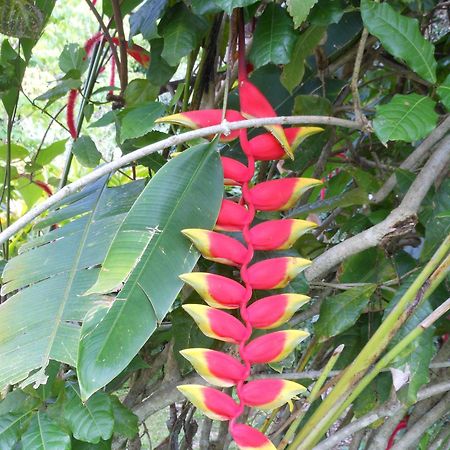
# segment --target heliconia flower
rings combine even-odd
[[[322,184],[321,180],[309,178],[283,178],[259,183],[250,190],[251,199],[256,209],[263,211],[281,211],[289,209],[295,205],[303,193],[315,186]]]
[[[246,165],[232,158],[225,157],[221,157],[222,166],[223,170],[224,182],[225,185],[240,185],[248,180],[248,169]]]
[[[284,159],[287,155],[277,139],[271,133],[264,133],[249,140],[249,145],[253,157],[257,160],[263,161]],[[323,129],[319,127],[295,127],[291,128],[284,128],[285,135],[292,149],[296,149],[306,138],[312,135],[323,131]]]
[[[222,122],[223,111],[220,109],[210,109],[208,110],[198,110],[179,113],[160,118],[155,121],[157,123],[168,123],[185,126],[185,127],[195,129],[207,127],[221,124]],[[244,118],[238,111],[232,110],[226,110],[225,119],[229,122],[244,120]],[[222,134],[219,139],[223,142],[228,142],[236,139],[239,135],[239,130],[232,130],[228,135]]]
[[[239,405],[228,395],[216,389],[200,385],[182,385],[177,387],[180,392],[209,418],[222,421],[231,419],[239,412]]]
[[[198,348],[193,348],[179,351],[192,365],[199,375],[211,384],[222,387],[229,387],[238,383],[245,375],[245,368],[238,360],[227,354],[213,350]]]
[[[272,443],[263,433],[256,429],[247,425],[243,424],[235,424],[230,430],[231,435],[238,446],[240,450],[276,450],[276,447]]]
[[[248,119],[254,118],[277,117],[276,113],[266,98],[256,86],[248,80],[247,79],[239,81],[239,94],[241,114]],[[290,157],[293,158],[292,150],[284,131],[283,127],[280,125],[266,125],[265,128],[272,133]]]
[[[246,247],[237,240],[226,235],[209,230],[197,229],[185,229],[181,232],[189,238],[206,259],[208,259],[220,263],[233,266],[237,266],[241,265],[245,258],[247,251]]]
[[[291,381],[280,379],[261,379],[248,382],[243,387],[241,391],[241,399],[247,406],[254,407],[264,410],[269,410],[277,408],[287,403],[291,404],[291,399],[301,393],[306,391],[305,387],[297,383]]]
[[[255,250],[265,250],[263,251],[288,249],[296,242],[299,237],[317,226],[314,222],[296,219],[283,219],[279,220],[272,220],[263,222],[251,228],[250,231],[251,241]]]
[[[207,306],[198,304],[185,304],[182,307],[194,320],[205,335],[210,337],[216,339],[237,344],[245,337],[246,329],[244,325],[235,317],[221,310]]]
[[[241,231],[245,224],[248,217],[248,211],[245,207],[234,202],[229,200],[224,199],[221,205],[215,227],[214,226],[215,230],[224,231]]]
[[[300,294],[278,294],[260,299],[249,306],[247,311],[248,313],[249,320],[253,328],[262,329],[269,329],[277,327],[288,321],[299,308],[309,301],[310,297]]]
[[[134,43],[130,45],[127,43],[125,43],[127,53],[140,64],[145,68],[148,68],[150,64],[150,54],[147,50],[140,46]],[[113,37],[112,42],[118,47],[120,43],[118,37]]]
[[[278,257],[264,260],[256,263],[248,268],[248,279],[253,289],[269,290],[270,289],[283,288],[302,271],[312,263],[309,260],[297,257]]]
[[[266,334],[256,338],[248,343],[245,348],[245,358],[253,364],[260,364],[276,362],[283,360],[299,343],[309,336],[308,332],[301,330],[284,330]]]
[[[245,295],[245,288],[237,282],[229,278],[219,275],[201,272],[194,272],[180,275],[179,278],[191,286],[206,302],[210,306],[214,308],[229,309],[238,309]]]

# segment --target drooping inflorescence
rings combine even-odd
[[[241,147],[247,159],[247,165],[228,157],[222,157],[225,185],[241,186],[242,196],[238,203],[224,198],[214,231],[197,229],[187,229],[183,231],[205,258],[223,264],[239,268],[240,281],[215,274],[198,272],[180,275],[183,280],[195,289],[208,305],[188,304],[182,306],[192,317],[205,335],[237,346],[239,359],[224,352],[199,348],[185,349],[181,353],[207,382],[218,387],[234,387],[237,399],[215,388],[201,385],[184,385],[177,387],[190,401],[212,419],[229,421],[230,434],[240,449],[275,449],[270,440],[260,431],[239,421],[245,407],[271,410],[289,402],[306,389],[302,385],[283,379],[261,379],[249,381],[252,365],[277,362],[285,358],[309,334],[302,330],[273,331],[252,339],[253,329],[273,329],[287,322],[292,316],[310,298],[300,294],[285,294],[271,295],[252,302],[253,290],[270,290],[284,287],[311,263],[308,259],[281,256],[253,263],[255,251],[272,251],[290,248],[301,235],[315,227],[314,223],[305,220],[289,219],[271,220],[254,224],[256,211],[282,211],[291,208],[305,191],[321,184],[320,180],[304,178],[284,178],[252,184],[255,172],[255,161],[276,160],[292,154],[292,149],[304,138],[322,130],[316,127],[289,128],[284,130],[281,126],[270,126],[268,132],[249,140],[245,129],[220,138],[226,142],[239,136]],[[240,111],[227,111],[226,120],[231,121],[243,118],[275,116],[275,111],[261,92],[242,74],[239,80]],[[169,122],[197,128],[220,123],[222,116],[220,109],[182,113],[163,118],[158,122]],[[241,232],[241,241],[223,232]],[[239,310],[239,319],[223,310]]]

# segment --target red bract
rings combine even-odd
[[[127,53],[140,64],[145,68],[149,68],[151,57],[150,59],[150,54],[147,50],[142,47],[138,45],[133,43],[134,44],[128,45],[125,41],[125,45]],[[117,47],[121,43],[117,37],[113,37],[112,41]]]
[[[266,160],[283,158],[287,152],[306,136],[322,130],[316,127],[287,129],[285,133],[281,126],[269,126],[270,134],[264,134],[248,141],[246,129],[231,133],[225,140],[239,136],[241,146],[247,159],[247,165],[227,157],[221,157],[225,184],[241,186],[242,194],[239,204],[224,198],[214,230],[239,232],[243,236],[239,239],[208,230],[189,229],[183,231],[205,258],[221,263],[238,267],[242,284],[221,275],[202,273],[185,274],[180,277],[193,287],[209,306],[193,304],[183,306],[206,336],[237,345],[241,362],[225,353],[204,349],[188,349],[181,352],[205,380],[217,386],[227,387],[235,386],[239,404],[227,395],[213,389],[199,386],[182,386],[180,390],[200,409],[210,417],[229,421],[229,432],[241,450],[275,450],[273,444],[259,431],[237,421],[246,407],[273,409],[287,403],[305,390],[302,385],[281,379],[247,381],[253,364],[273,363],[282,360],[310,335],[304,330],[290,330],[276,331],[251,339],[253,328],[272,329],[286,323],[309,298],[301,294],[282,294],[265,297],[249,305],[254,289],[264,290],[284,287],[310,264],[309,260],[297,257],[279,257],[254,262],[254,252],[289,249],[301,235],[315,227],[315,223],[296,219],[272,220],[254,225],[255,211],[281,211],[293,207],[305,191],[321,183],[318,179],[288,178],[269,181],[250,186],[255,173],[255,160]],[[245,70],[239,70],[239,86],[241,112],[230,112],[226,119],[240,120],[240,114],[246,117],[275,117],[275,112],[265,97],[247,78]],[[221,123],[222,110],[206,110],[178,114],[159,120],[187,125],[195,128]],[[218,309],[239,309],[241,320],[226,312]],[[241,54],[240,67],[243,59]]]

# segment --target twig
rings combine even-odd
[[[127,52],[127,45],[124,32],[123,23],[120,6],[119,0],[111,0],[113,10],[113,14],[118,36],[119,41],[120,55],[120,66],[118,66],[119,75],[121,87],[121,94],[123,95],[128,83],[128,75]],[[116,64],[117,62],[117,56],[116,58]]]
[[[378,224],[350,238],[328,250],[314,260],[312,264],[305,272],[306,278],[310,281],[321,277],[349,256],[380,244],[385,237],[397,229],[398,225],[414,218],[424,198],[434,181],[436,174],[441,168],[447,164],[450,159],[450,135],[440,142],[436,150],[412,184],[400,205],[390,213],[388,217]]]
[[[450,115],[409,155],[399,167],[402,169],[412,170],[418,167],[427,156],[433,146],[441,140],[447,133],[450,129]],[[395,174],[392,174],[385,183],[374,196],[372,200],[375,203],[380,203],[385,199],[396,185],[396,179]]]
[[[0,245],[42,213],[72,193],[106,175],[111,173],[125,165],[129,164],[150,154],[191,140],[218,134],[227,133],[231,130],[235,130],[243,128],[259,127],[272,124],[279,124],[284,125],[291,124],[318,124],[336,126],[340,126],[351,129],[361,129],[362,124],[353,121],[324,116],[281,116],[277,117],[262,118],[232,122],[199,129],[176,135],[134,151],[96,169],[72,183],[65,186],[51,197],[30,210],[13,224],[0,233]]]
[[[363,59],[365,47],[368,36],[368,31],[365,27],[362,33],[357,52],[350,86],[352,91],[354,112],[356,120],[363,123],[368,123],[367,119],[361,109],[361,104],[360,97],[358,89],[358,83],[361,66]]]
[[[335,449],[339,443],[356,432],[367,427],[379,419],[385,417],[389,417],[396,413],[402,407],[401,403],[395,403],[393,404],[385,405],[363,416],[332,435],[327,439],[314,447],[314,450],[324,450]],[[441,383],[421,389],[418,393],[417,397],[418,401],[450,391],[450,381],[446,381]],[[400,447],[403,449],[413,447],[404,447]]]

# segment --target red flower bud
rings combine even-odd
[[[238,204],[232,201],[224,199],[222,202],[217,221],[215,226],[215,230],[224,231],[241,231],[246,223],[248,216],[248,211],[245,207]]]
[[[223,167],[224,183],[226,185],[240,185],[248,180],[248,170],[247,166],[234,159],[226,157],[221,157],[222,167]]]
[[[240,450],[276,450],[276,448],[266,436],[258,430],[247,425],[243,424],[235,424],[230,431],[233,438]]]

